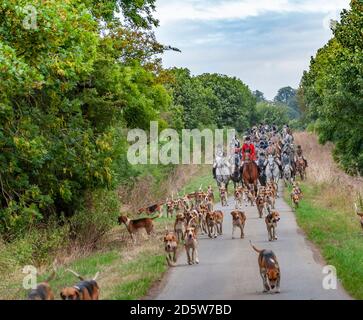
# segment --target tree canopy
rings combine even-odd
[[[363,5],[361,1],[352,0],[350,10],[343,10],[340,22],[335,24],[333,29],[334,37],[322,48],[318,52],[316,56],[311,59],[310,67],[308,71],[304,73],[299,90],[299,102],[304,115],[304,122],[309,123],[314,123],[321,142],[331,141],[335,143],[334,157],[346,171],[352,174],[363,173],[363,43],[362,37],[363,21]]]
[[[288,110],[289,117],[292,119],[296,119],[300,117],[300,111],[297,99],[297,90],[289,86],[279,89],[279,90],[275,98],[274,99],[275,102],[284,104],[287,106]]]
[[[191,76],[189,69],[172,69],[171,72],[175,75],[175,80],[171,87],[173,94],[175,104],[179,106],[183,109],[183,118],[186,128],[211,127],[215,126],[220,128],[227,127],[232,127],[239,131],[243,131],[250,126],[255,118],[255,109],[256,99],[250,90],[241,80],[223,75],[215,74],[205,74],[198,76]]]
[[[118,166],[125,156],[125,141],[121,133],[121,126],[148,128],[150,120],[164,121],[160,115],[170,107],[171,98],[164,86],[157,60],[150,60],[153,54],[161,51],[149,30],[157,21],[152,18],[153,0],[137,1],[36,1],[32,4],[36,9],[36,29],[24,28],[23,23],[28,13],[22,9],[28,2],[20,0],[4,0],[0,6],[0,184],[1,191],[0,232],[19,230],[54,213],[72,214],[77,208],[85,191],[101,187],[109,187],[116,183],[119,175],[128,173],[124,166]],[[122,12],[127,27],[118,22],[114,15],[117,10]],[[107,21],[107,26],[100,20]]]

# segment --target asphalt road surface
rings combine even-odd
[[[178,259],[177,266],[169,270],[153,298],[159,300],[247,300],[251,299],[284,300],[330,300],[351,299],[338,282],[337,290],[324,290],[323,285],[323,278],[327,275],[322,273],[325,264],[318,251],[306,240],[304,235],[297,225],[295,216],[290,207],[281,197],[276,200],[276,210],[280,212],[281,219],[278,225],[277,232],[278,240],[273,242],[268,241],[264,219],[258,219],[257,207],[247,207],[242,209],[247,215],[245,230],[245,239],[239,239],[239,229],[236,229],[234,241],[232,238],[232,221],[230,213],[234,208],[234,200],[230,198],[228,207],[222,207],[219,203],[214,209],[221,209],[224,213],[223,235],[215,239],[210,239],[205,235],[199,237],[199,265],[188,266],[184,249]],[[281,294],[267,294],[262,292],[262,283],[257,262],[258,254],[250,248],[249,239],[258,249],[270,249],[274,251],[280,264],[281,274]]]

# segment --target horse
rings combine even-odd
[[[257,164],[252,160],[250,160],[249,153],[245,153],[245,161],[242,166],[240,170],[241,170],[242,180],[245,186],[249,189],[250,189],[253,184],[253,188],[254,194],[256,197],[258,189],[257,186],[257,181],[259,177],[258,168]]]
[[[220,188],[222,184],[224,185],[228,193],[228,185],[231,179],[231,165],[229,161],[226,158],[222,157],[216,157],[215,164],[215,177],[218,187]]]
[[[276,152],[276,148],[274,144],[269,144],[269,145],[266,149],[266,154],[269,155],[276,156],[277,150]]]
[[[288,186],[289,183],[292,183],[292,169],[290,155],[286,153],[283,153],[282,157],[281,155],[282,176],[282,177],[285,183],[285,186]]]
[[[292,144],[285,144],[283,148],[283,152],[287,152],[285,153],[289,156],[289,160],[291,168],[291,172],[292,180],[295,180],[296,172],[296,165],[294,160],[295,158],[295,152],[294,148]]]
[[[266,180],[265,167],[265,162],[264,158],[259,158],[258,162],[257,163],[258,168],[259,172],[259,182],[261,186],[266,186],[267,178]]]
[[[296,173],[300,175],[302,181],[303,180],[304,180],[306,176],[306,165],[305,161],[302,157],[298,157],[295,163],[296,169]]]
[[[267,160],[267,162],[265,172],[267,179],[267,181],[271,181],[275,183],[275,184],[278,189],[278,184],[280,177],[280,170],[276,162],[274,157],[270,155]]]
[[[293,183],[292,182],[292,176],[291,172],[292,174],[291,166],[289,164],[285,164],[284,166],[283,164],[283,177],[286,188],[289,184]]]
[[[234,185],[234,189],[236,190],[237,186],[240,184],[242,184],[242,178],[240,170],[240,160],[238,154],[234,154],[236,155],[232,156],[232,160],[230,160],[230,163],[233,163],[231,170],[232,174],[231,175],[231,179]]]

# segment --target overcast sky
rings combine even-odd
[[[160,21],[160,27],[155,31],[159,42],[177,47],[182,50],[182,53],[168,52],[164,55],[164,67],[188,67],[194,75],[207,72],[212,73],[219,73],[238,77],[248,85],[251,90],[259,90],[265,93],[266,98],[272,99],[276,94],[278,89],[288,85],[297,88],[304,70],[308,68],[310,57],[333,36],[329,28],[329,19],[339,19],[339,14],[342,9],[349,7],[349,0],[157,0],[156,16]]]

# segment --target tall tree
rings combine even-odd
[[[257,102],[261,102],[266,101],[265,96],[264,98],[264,93],[258,90],[254,91],[253,93],[256,98]]]
[[[356,0],[352,0],[350,10],[343,10],[340,22],[335,25],[333,30],[334,38],[328,44],[318,51],[317,55],[311,61],[309,72],[304,73],[299,90],[299,101],[305,113],[305,121],[314,121],[321,142],[331,141],[335,142],[334,157],[345,170],[352,174],[358,173],[363,174],[363,101],[362,97],[363,87],[363,42],[362,38],[363,20],[363,2]]]
[[[28,2],[24,0],[3,0],[0,5],[0,201],[0,233],[20,233],[25,228],[56,213],[74,214],[81,204],[85,192],[101,187],[113,187],[121,172],[127,173],[125,160],[126,147],[120,126],[148,128],[150,120],[164,121],[160,115],[170,107],[171,99],[156,73],[147,68],[153,52],[159,52],[158,48],[148,51],[153,45],[153,39],[136,40],[131,31],[136,27],[147,30],[156,23],[151,16],[154,0],[118,1],[33,1],[37,11],[37,24],[35,29],[24,28],[23,23],[28,13],[20,9]],[[127,27],[117,22],[114,13],[117,8],[122,11],[131,35],[122,39],[114,37],[117,31]],[[132,58],[127,44],[138,49],[137,54]]]
[[[280,88],[275,98],[274,99],[275,102],[285,104],[288,108],[288,112],[289,116],[291,119],[295,119],[300,117],[300,112],[298,103],[297,98],[297,90],[293,88],[289,86],[287,87]]]

